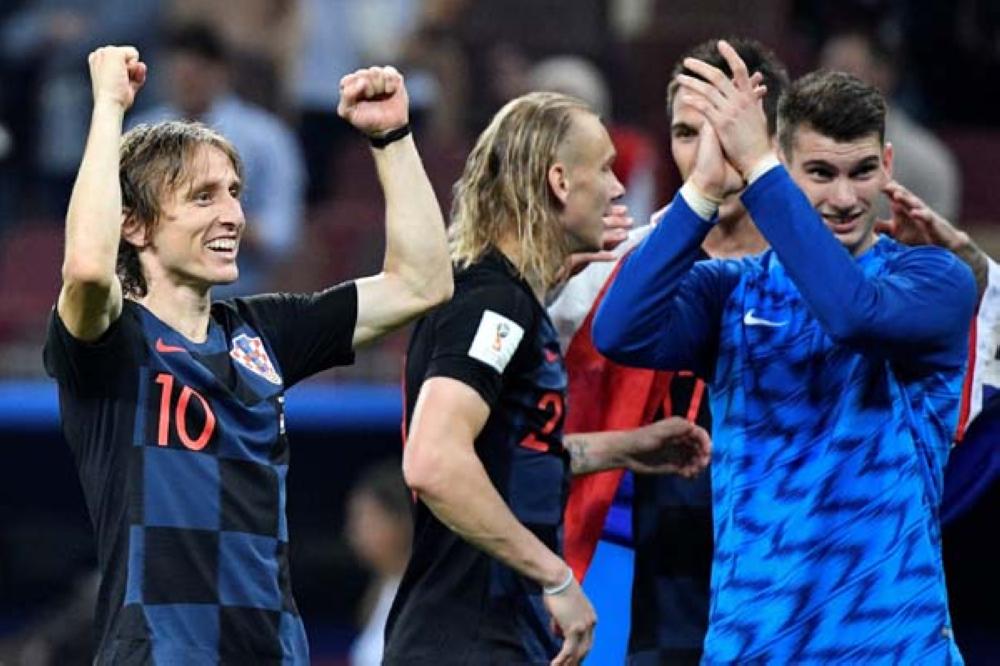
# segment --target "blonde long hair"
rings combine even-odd
[[[561,94],[535,91],[512,100],[499,111],[480,135],[465,164],[462,176],[455,185],[449,234],[452,260],[461,268],[476,261],[509,234],[515,234],[520,250],[515,266],[523,278],[539,278],[546,287],[551,286],[569,251],[568,243],[558,217],[562,205],[549,187],[548,172],[571,126],[574,114],[593,112],[583,101]]]

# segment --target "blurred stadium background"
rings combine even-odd
[[[309,290],[378,270],[383,240],[381,199],[367,148],[335,115],[337,80],[366,64],[394,63],[407,76],[419,148],[444,209],[473,138],[503,101],[534,86],[537,62],[553,56],[573,56],[598,74],[584,82],[619,133],[622,179],[633,186],[632,207],[637,214],[671,197],[679,182],[670,158],[664,96],[668,74],[679,54],[704,38],[732,35],[755,37],[774,49],[795,77],[815,68],[832,36],[854,30],[871,37],[896,75],[882,82],[896,109],[935,137],[929,143],[951,173],[931,174],[931,182],[955,182],[951,215],[994,257],[1000,256],[1000,114],[991,96],[1000,75],[1000,3],[992,0],[524,0],[236,0],[3,0],[0,11],[0,460],[0,663],[88,663],[86,636],[68,635],[89,606],[76,604],[95,564],[90,525],[71,458],[59,433],[55,386],[44,378],[40,355],[48,315],[58,291],[62,236],[61,221],[91,109],[85,55],[101,43],[137,44],[151,70],[135,114],[182,108],[206,110],[234,96],[275,143],[237,145],[246,158],[253,151],[261,180],[248,179],[247,220],[261,231],[249,246],[246,272],[254,290]],[[347,492],[364,468],[400,455],[398,377],[407,337],[404,331],[359,354],[356,365],[316,378],[288,393],[288,417],[294,452],[288,500],[295,593],[308,627],[315,663],[345,664],[367,578],[342,537]],[[973,508],[945,528],[945,552],[957,637],[970,663],[1000,663],[998,550],[993,538],[1000,520],[1000,494],[995,485]],[[196,59],[181,60],[175,27],[199,23],[218,41],[194,48]],[[282,211],[266,205],[281,199]]]

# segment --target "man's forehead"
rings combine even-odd
[[[591,152],[604,153],[614,152],[614,147],[608,131],[606,127],[599,117],[589,112],[574,113],[572,127],[566,141],[567,147],[574,151],[587,153]]]
[[[672,118],[671,125],[681,124],[695,126],[699,126],[704,120],[703,114],[694,106],[693,101],[696,96],[683,88],[679,88],[673,99]]]
[[[185,159],[185,168],[187,179],[191,181],[197,181],[209,179],[217,179],[229,176],[236,177],[236,171],[233,163],[229,156],[221,149],[211,144],[201,144]]]
[[[836,160],[855,160],[864,159],[871,156],[881,156],[883,149],[883,145],[878,133],[874,132],[854,139],[846,140],[838,140],[822,133],[810,127],[800,127],[795,132],[793,136],[794,153],[797,160],[802,161],[813,159]]]

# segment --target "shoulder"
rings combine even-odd
[[[892,275],[912,278],[922,291],[929,293],[936,292],[956,306],[965,305],[967,300],[969,308],[974,308],[978,295],[978,290],[972,269],[963,261],[948,250],[935,246],[923,246],[909,247],[888,238],[881,238],[876,248],[883,253],[886,272]]]
[[[453,298],[440,309],[471,314],[490,310],[516,321],[523,326],[534,321],[541,312],[541,305],[520,281],[505,271],[502,266],[479,263],[458,271],[455,277],[455,292]]]
[[[971,269],[951,251],[940,247],[930,245],[920,246],[907,246],[887,237],[881,237],[874,249],[881,251],[885,259],[887,266],[897,269],[904,268],[923,268],[942,271],[948,275],[959,277],[967,276],[970,282],[974,283]]]

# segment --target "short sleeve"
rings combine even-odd
[[[357,317],[357,290],[354,282],[346,282],[320,292],[309,294],[269,294],[234,300],[237,309],[259,329],[269,342],[280,364],[286,387],[290,387],[302,379],[331,367],[351,364],[354,360],[352,344]]]
[[[121,314],[98,340],[92,342],[80,340],[72,335],[62,321],[55,307],[51,311],[43,354],[43,361],[46,372],[63,386],[77,393],[99,392],[115,384],[115,378],[123,369],[134,365],[133,358],[142,348],[141,344],[132,344],[140,334],[130,304],[126,303]]]
[[[431,322],[433,340],[425,379],[436,376],[450,377],[471,386],[492,408],[499,396],[505,373],[514,365],[534,334],[537,326],[539,305],[522,289],[515,285],[509,283],[482,286],[464,290],[434,315]]]

